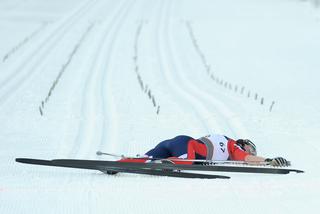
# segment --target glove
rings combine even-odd
[[[269,165],[274,166],[290,166],[290,162],[285,159],[281,157],[277,157],[275,158],[269,159],[271,158],[264,159],[266,160],[264,161],[269,163]]]

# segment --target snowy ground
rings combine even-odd
[[[282,0],[197,0],[124,0],[120,1],[86,0],[0,0],[0,213],[257,213],[292,213],[313,212],[318,209],[320,185],[319,158],[320,101],[319,97],[320,39],[320,10],[316,1]],[[183,179],[121,174],[111,177],[98,172],[23,165],[14,162],[15,157],[46,158],[72,158],[103,159],[94,155],[97,150],[123,154],[141,154],[162,140],[182,134],[198,137],[213,132],[222,133],[234,138],[250,138],[258,145],[258,154],[268,157],[282,156],[290,160],[295,168],[306,170],[305,174],[275,175],[261,175],[229,174],[232,178],[228,180],[215,180]]]

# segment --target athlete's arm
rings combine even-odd
[[[248,155],[247,155],[244,160],[249,163],[252,162],[252,163],[257,162],[264,162],[266,158],[258,156]]]

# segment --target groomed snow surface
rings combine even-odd
[[[118,0],[0,0],[0,213],[232,213],[317,213],[319,205],[320,177],[319,147],[320,113],[319,85],[320,53],[320,10],[317,1],[283,0]],[[291,161],[294,168],[305,170],[305,174],[271,175],[221,173],[232,177],[228,180],[212,180],[188,179],[122,174],[110,176],[95,171],[23,165],[15,162],[16,157],[52,159],[59,158],[108,159],[95,154],[97,150],[129,155],[142,154],[162,140],[182,134],[200,137],[209,133],[221,133],[233,138],[248,138],[256,143],[259,155],[267,157],[283,156]]]

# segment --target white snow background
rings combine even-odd
[[[317,1],[279,0],[77,0],[0,0],[0,213],[241,213],[317,213],[320,200],[319,144],[320,134],[320,83],[320,9]],[[24,157],[50,159],[61,158],[106,159],[95,154],[97,150],[129,155],[142,154],[162,140],[183,134],[199,137],[209,133],[221,133],[233,138],[249,138],[257,145],[259,155],[267,157],[283,156],[291,161],[294,168],[305,170],[304,174],[273,175],[222,173],[232,177],[228,180],[186,179],[124,174],[109,176],[96,171],[23,165],[15,162],[15,157]]]

